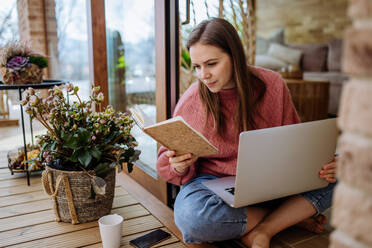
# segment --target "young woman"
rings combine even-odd
[[[237,157],[239,132],[243,131],[299,123],[299,118],[291,100],[290,94],[280,75],[272,71],[247,65],[242,44],[234,27],[223,19],[215,18],[200,23],[192,32],[187,44],[191,59],[197,74],[198,82],[191,85],[178,102],[174,115],[180,115],[194,128],[202,134],[220,150],[218,154],[205,157],[196,157],[191,154],[176,156],[174,151],[169,151],[163,147],[160,148],[157,164],[157,173],[168,182],[182,186],[175,203],[174,210],[175,221],[182,233],[185,243],[198,243],[240,238],[247,246],[269,248],[270,238],[283,229],[298,223],[317,232],[323,230],[324,218],[320,213],[330,206],[335,179],[336,163],[333,161],[323,167],[319,173],[320,177],[329,182],[327,187],[283,199],[274,207],[264,204],[259,204],[242,208],[232,208],[226,204],[216,195],[201,184],[202,181],[235,174]]]

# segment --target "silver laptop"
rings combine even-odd
[[[237,169],[236,176],[232,176],[220,178],[203,182],[203,184],[222,198],[229,205],[236,208],[262,202],[324,187],[328,184],[325,180],[319,178],[318,173],[322,167],[333,159],[337,143],[338,131],[335,117],[334,119],[330,119],[264,129],[244,132],[240,133],[237,163]]]

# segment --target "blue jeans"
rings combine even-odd
[[[216,177],[212,175],[202,174],[183,185],[177,196],[174,207],[174,216],[176,224],[183,234],[184,243],[193,243],[212,242],[240,238],[245,234],[247,221],[247,212],[245,207],[239,208],[233,208],[223,202],[221,198],[205,187],[201,182],[205,180],[215,179]],[[327,187],[307,192],[300,194],[312,203],[316,209],[318,214],[330,207],[332,199],[333,189],[336,183],[330,183]]]

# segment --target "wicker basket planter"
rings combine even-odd
[[[69,222],[73,224],[89,222],[94,221],[105,215],[109,214],[111,210],[114,196],[115,184],[115,172],[114,170],[107,175],[105,179],[106,183],[106,191],[105,195],[96,195],[94,199],[90,199],[91,193],[91,177],[84,172],[80,171],[64,171],[53,169],[49,167],[43,172],[42,180],[45,192],[52,197],[54,210],[56,217],[56,221]],[[90,175],[94,174],[94,171],[89,171]]]
[[[42,81],[42,69],[38,66],[34,64],[30,64],[30,66],[26,67],[23,68],[17,71],[15,71],[9,68],[4,67],[0,67],[0,71],[2,75],[2,80],[4,84],[14,85],[15,84],[40,84]]]

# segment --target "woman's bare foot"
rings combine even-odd
[[[268,248],[270,247],[270,243],[271,237],[270,235],[263,231],[257,230],[253,229],[255,230],[253,230],[243,237],[241,239],[244,244],[249,247],[254,248]]]
[[[321,214],[319,216],[313,217],[308,218],[302,221],[295,225],[302,228],[315,233],[321,233],[324,229],[324,227],[327,222],[327,220],[325,216]]]

